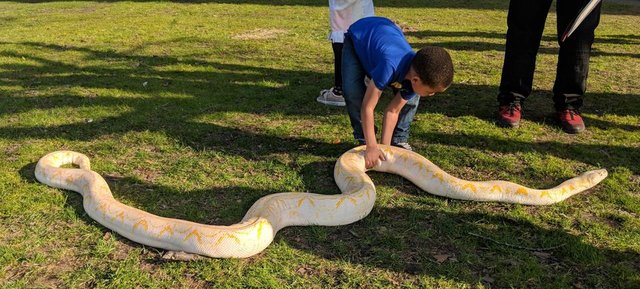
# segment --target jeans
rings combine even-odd
[[[514,101],[521,102],[525,100],[531,92],[536,59],[546,19],[552,0],[511,0],[507,20],[508,27],[504,62],[498,98],[499,104],[506,104]],[[557,0],[556,4],[557,16],[557,35],[560,46],[555,81],[553,89],[555,108],[561,110],[568,108],[578,109],[583,104],[583,96],[586,90],[586,82],[588,74],[590,53],[594,38],[594,31],[599,23],[601,3],[589,14],[583,22],[565,42],[561,42],[562,35],[567,27],[589,0]]]
[[[350,35],[346,33],[342,51],[342,63],[343,93],[353,132],[354,138],[362,144],[365,140],[361,120],[361,112],[362,104],[366,90],[364,80],[366,73],[354,49]],[[410,125],[414,118],[419,102],[419,96],[415,96],[404,105],[399,114],[398,121],[392,135],[392,144],[403,143],[408,142]]]

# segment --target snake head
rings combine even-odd
[[[585,173],[586,177],[589,181],[590,183],[594,185],[599,183],[600,182],[608,176],[608,171],[605,169],[600,169],[596,170],[593,170]]]

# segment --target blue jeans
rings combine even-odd
[[[352,128],[353,128],[353,135],[356,140],[363,144],[365,140],[361,120],[361,112],[362,104],[366,90],[364,80],[366,73],[354,49],[352,41],[348,33],[345,37],[342,52],[342,65],[343,93]],[[407,102],[399,114],[398,121],[392,135],[392,144],[403,143],[408,142],[410,124],[413,120],[419,103],[419,96],[416,96]]]

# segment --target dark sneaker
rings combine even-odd
[[[412,147],[406,142],[402,142],[398,143],[392,143],[392,147],[393,146],[399,147],[405,149],[409,151],[412,151]]]
[[[319,96],[317,97],[317,101],[324,104],[334,106],[346,106],[345,101],[343,96],[341,92],[336,90],[333,88],[329,89],[326,89],[321,91]]]
[[[579,133],[585,130],[585,125],[583,120],[578,111],[574,109],[564,109],[566,110],[557,111],[557,115],[562,128],[566,133],[575,134]]]
[[[497,121],[500,126],[514,128],[519,128],[522,112],[522,106],[518,103],[513,102],[509,104],[500,105],[497,114]]]

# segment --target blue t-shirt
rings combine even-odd
[[[415,54],[407,41],[399,27],[390,20],[382,17],[366,17],[357,21],[350,26],[347,33],[353,43],[354,49],[365,71],[370,77],[378,89],[383,90],[389,85],[397,92],[399,91],[403,99],[408,100],[412,98],[416,95],[411,86],[410,82],[404,79],[409,69]]]

